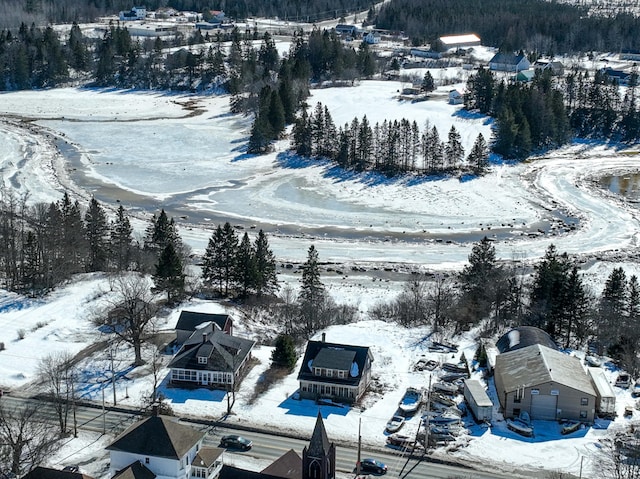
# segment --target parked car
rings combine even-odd
[[[379,475],[386,474],[387,470],[387,466],[380,461],[372,458],[366,458],[361,460],[360,465],[360,472],[377,474]]]
[[[237,435],[229,435],[221,437],[220,446],[224,448],[236,449],[241,450],[247,450],[251,449],[252,445],[252,441],[241,436]]]

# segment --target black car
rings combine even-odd
[[[366,458],[361,460],[360,465],[360,472],[367,473],[380,474],[378,475],[386,474],[387,470],[387,466],[385,464],[378,460],[370,458]]]
[[[243,450],[247,450],[251,449],[252,445],[252,441],[241,436],[237,435],[229,435],[221,437],[220,446],[224,448],[236,449]]]

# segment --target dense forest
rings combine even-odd
[[[498,47],[507,51],[522,49],[549,55],[593,51],[617,51],[636,48],[640,43],[640,19],[629,14],[620,13],[612,17],[587,16],[587,8],[542,0],[394,0],[383,4],[376,15],[370,15],[371,20],[378,28],[404,31],[416,45],[432,41],[443,35],[474,32],[480,36],[484,45]]]
[[[169,7],[183,11],[193,11],[201,13],[208,9],[223,10],[227,16],[239,20],[249,17],[277,17],[290,20],[313,22],[340,17],[350,12],[367,10],[372,3],[364,0],[328,0],[308,2],[275,0],[222,0],[215,2],[200,0],[150,0],[142,3],[150,10],[155,10],[161,7]],[[119,11],[128,11],[135,5],[129,0],[27,0],[19,3],[12,0],[0,0],[0,28],[18,28],[21,23],[41,25],[78,22],[93,22],[101,16],[117,15]]]

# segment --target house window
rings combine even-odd
[[[520,415],[521,409],[517,408],[514,408],[513,411],[513,416],[515,417],[519,417]]]
[[[201,364],[207,364],[207,357],[198,357],[198,363]]]
[[[581,410],[579,415],[581,419],[586,419],[587,417],[587,411],[585,410]]]
[[[514,403],[520,403],[521,401],[521,397],[518,395],[517,394],[514,398]]]
[[[345,371],[341,370],[339,370],[338,373],[338,378],[344,378],[345,376]]]
[[[581,403],[580,401],[581,406],[587,406],[588,404],[588,398],[583,397],[582,399],[581,397]]]
[[[329,369],[327,369],[326,372],[326,376],[328,377],[332,377],[333,375],[333,370]]]

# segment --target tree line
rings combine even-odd
[[[451,126],[445,143],[441,139],[436,126],[431,127],[428,122],[421,132],[416,122],[405,119],[390,121],[385,120],[372,126],[365,115],[360,121],[356,116],[352,121],[337,129],[327,107],[318,102],[310,116],[305,107],[294,123],[290,148],[299,155],[333,160],[343,168],[359,171],[373,170],[392,175],[409,173],[433,174],[470,172],[476,174],[482,174],[488,166],[489,150],[485,139],[480,133],[469,153],[466,157],[460,135],[455,126]]]
[[[150,0],[144,3],[148,10],[156,10],[162,7],[169,7],[181,11],[190,11],[204,13],[211,9],[224,10],[227,17],[242,21],[248,17],[277,17],[291,21],[304,21],[312,23],[318,21],[342,17],[350,12],[366,10],[371,3],[363,0],[328,0],[321,2],[274,1],[250,0],[225,0],[216,4],[209,1],[199,0]],[[0,5],[0,28],[16,28],[22,23],[48,24],[79,22],[94,22],[101,16],[113,15],[121,11],[128,11],[134,5],[128,0],[28,0],[19,3],[9,0],[1,0]]]
[[[640,370],[638,355],[640,351],[640,287],[637,276],[628,277],[622,268],[614,268],[608,277],[601,292],[595,292],[584,283],[577,260],[564,253],[559,253],[554,245],[550,245],[542,258],[533,265],[533,272],[529,275],[519,263],[502,263],[497,260],[493,243],[486,237],[473,246],[466,266],[458,273],[448,275],[438,274],[413,278],[407,282],[402,291],[393,301],[376,305],[369,314],[374,318],[392,320],[409,327],[425,324],[431,325],[435,334],[456,334],[472,327],[481,326],[483,336],[492,337],[516,326],[535,326],[547,332],[561,348],[585,349],[590,346],[618,361],[620,365],[634,375]]]
[[[473,32],[478,34],[485,45],[502,48],[506,51],[513,51],[521,48],[546,55],[567,54],[594,51],[617,51],[636,48],[640,41],[640,18],[628,13],[620,13],[610,16],[590,16],[587,8],[577,4],[536,0],[524,2],[517,0],[395,0],[383,4],[378,11],[370,14],[370,21],[379,28],[391,30],[402,30],[409,36],[414,45],[432,43],[442,35]]]
[[[466,108],[479,111],[496,118],[492,150],[506,158],[523,159],[532,153],[558,147],[567,143],[573,136],[636,143],[640,135],[640,114],[636,97],[638,73],[632,73],[627,87],[622,94],[618,82],[609,78],[604,72],[596,72],[592,77],[586,71],[572,71],[561,79],[556,79],[548,72],[537,72],[530,83],[497,81],[494,73],[481,67],[477,73],[469,77],[464,99]]]

